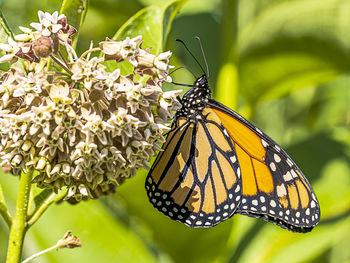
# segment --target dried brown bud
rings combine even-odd
[[[33,44],[33,50],[35,55],[39,57],[47,57],[52,53],[53,47],[53,42],[51,38],[49,37],[41,36],[41,37],[34,41]]]
[[[71,231],[67,231],[62,239],[59,240],[57,244],[60,248],[67,247],[65,248],[70,248],[81,247],[82,245],[82,244],[79,238],[71,234]]]

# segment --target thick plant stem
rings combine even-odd
[[[22,248],[26,229],[27,210],[30,190],[32,175],[32,171],[28,171],[27,173],[22,172],[20,182],[18,193],[15,213],[10,232],[9,243],[8,248],[7,259],[6,263],[19,263],[21,259]]]

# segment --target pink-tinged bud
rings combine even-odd
[[[49,37],[42,36],[33,42],[33,51],[36,56],[41,57],[47,57],[52,53],[53,49],[53,42],[51,38]]]

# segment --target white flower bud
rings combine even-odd
[[[11,161],[11,165],[13,166],[17,166],[22,162],[23,158],[21,155],[17,154],[18,155],[15,155]]]
[[[60,172],[61,166],[61,164],[56,164],[52,170],[51,170],[50,174],[52,175]]]
[[[44,169],[47,163],[46,159],[42,158],[40,158],[37,163],[36,165],[36,169],[40,170]]]
[[[74,185],[72,186],[68,189],[67,198],[69,198],[75,195],[76,193],[76,189],[78,188]]]
[[[25,42],[31,40],[31,36],[28,34],[17,34],[19,35],[15,35],[14,38],[16,41],[20,41]]]
[[[64,163],[62,166],[62,172],[66,174],[69,174],[71,169],[69,168],[71,168],[69,164],[68,163]]]
[[[81,184],[80,186],[79,184],[79,190],[80,194],[84,196],[88,196],[89,195],[88,192],[87,187],[85,185]]]
[[[24,152],[28,152],[31,148],[33,144],[31,144],[33,143],[29,141],[25,141],[22,145],[21,148]]]

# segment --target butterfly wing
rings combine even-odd
[[[279,146],[269,137],[248,121],[238,114],[215,100],[210,100],[209,104],[220,119],[231,137],[241,170],[242,176],[242,201],[236,212],[242,214],[254,217],[259,217],[295,232],[310,232],[314,226],[318,224],[320,216],[320,208],[316,197],[309,183],[299,168],[283,149]]]
[[[230,137],[217,116],[212,110],[206,109],[198,115],[197,119],[191,122],[182,118],[177,119],[163,146],[163,150],[157,157],[146,179],[146,189],[150,201],[159,211],[173,219],[181,222],[190,227],[211,227],[227,219],[233,215],[241,201],[240,170]]]

